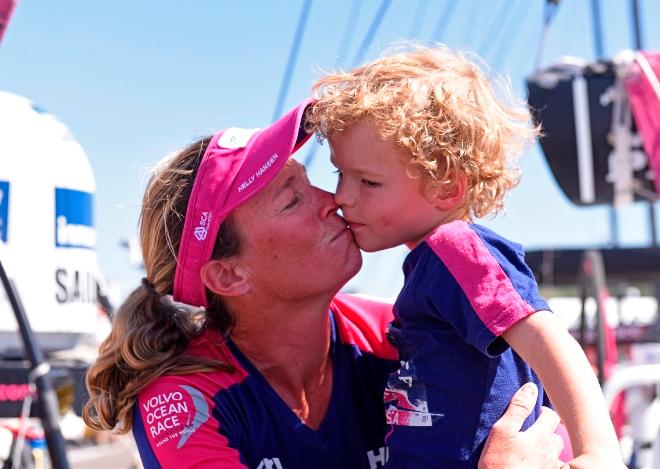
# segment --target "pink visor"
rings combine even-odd
[[[201,266],[211,259],[220,225],[234,210],[269,184],[281,170],[289,159],[308,139],[311,134],[306,134],[301,127],[304,111],[314,101],[309,98],[267,128],[261,129],[250,129],[228,128],[220,131],[212,137],[198,169],[186,211],[185,220],[179,251],[173,291],[173,300],[193,306],[208,306],[205,289],[200,277]]]

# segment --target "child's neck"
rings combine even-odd
[[[467,222],[472,222],[471,218],[469,214],[462,211],[455,211],[457,212],[448,213],[440,220],[427,232],[421,237],[417,239],[409,241],[405,243],[409,250],[413,250],[415,248],[420,244],[434,231],[439,227],[446,224],[450,223],[454,221],[461,220]]]

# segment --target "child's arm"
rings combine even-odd
[[[571,467],[623,468],[618,442],[598,383],[590,365],[578,343],[574,340],[554,315],[548,311],[540,311],[517,322],[502,335],[507,342],[531,367],[539,377],[548,395],[568,430],[575,458],[571,463]]]

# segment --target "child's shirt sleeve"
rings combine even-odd
[[[445,278],[443,288],[434,288],[427,304],[451,324],[464,340],[489,356],[500,355],[509,347],[500,336],[518,321],[540,310],[549,310],[548,304],[540,294],[532,272],[525,262],[522,246],[504,239],[486,228],[460,221],[441,226],[428,237],[426,242],[439,260],[439,276]]]

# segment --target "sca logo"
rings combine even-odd
[[[194,234],[195,238],[199,241],[203,241],[206,239],[208,232],[208,228],[211,222],[212,216],[210,212],[203,212],[200,218],[198,225],[194,230]]]

